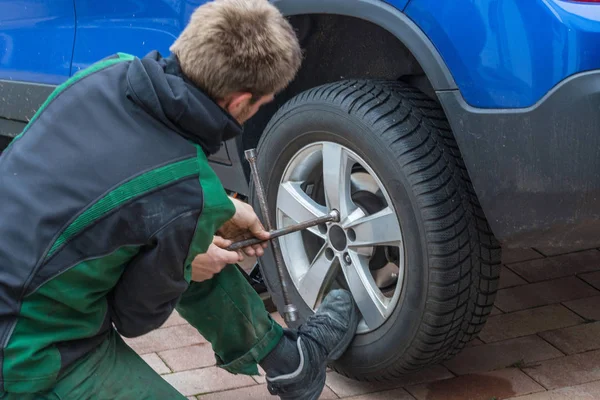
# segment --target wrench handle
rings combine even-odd
[[[298,315],[297,308],[291,303],[283,264],[283,259],[278,239],[273,239],[268,241],[270,241],[274,257],[279,280],[281,285],[283,298],[285,303],[284,318],[285,322],[292,322],[296,321]],[[265,192],[256,164],[256,149],[250,149],[245,151],[245,157],[249,163],[257,197],[258,198],[266,229],[269,231],[273,230]]]
[[[335,210],[324,216],[319,217],[283,228],[270,231],[270,240],[289,234],[303,230],[329,222],[339,222],[339,213]],[[258,238],[251,238],[232,243],[226,250],[233,251],[246,247],[267,242]]]

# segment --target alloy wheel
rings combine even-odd
[[[333,209],[338,210],[341,216],[340,222],[327,224],[280,238],[284,260],[293,283],[308,307],[315,310],[327,292],[340,286],[351,291],[363,317],[359,327],[359,333],[364,333],[377,329],[388,319],[399,302],[405,271],[405,257],[401,228],[387,191],[370,166],[357,154],[345,146],[332,142],[319,142],[308,145],[295,154],[285,169],[278,189],[276,223],[279,228],[324,215]]]

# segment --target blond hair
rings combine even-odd
[[[235,92],[251,92],[254,98],[281,91],[292,81],[300,66],[302,55],[298,40],[292,27],[278,9],[266,0],[213,0],[197,8],[192,15],[190,21],[170,49],[178,58],[183,73],[196,85],[214,99],[222,99]]]

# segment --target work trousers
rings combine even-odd
[[[258,371],[257,365],[278,343],[283,333],[282,327],[272,320],[261,299],[235,265],[230,265],[212,279],[204,282],[193,282],[183,296],[177,308],[180,314],[210,342],[215,353],[217,365],[234,374],[257,375]],[[116,331],[112,331],[101,345],[61,373],[53,390],[44,393],[34,394],[0,393],[0,399],[5,400],[180,400],[187,399],[165,381],[136,354],[123,340]]]

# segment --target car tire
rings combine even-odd
[[[367,164],[382,183],[391,200],[391,205],[402,231],[403,273],[398,300],[388,318],[376,328],[357,334],[347,352],[330,366],[336,371],[354,379],[372,381],[392,379],[440,362],[456,354],[481,331],[492,309],[498,284],[500,265],[500,246],[491,232],[473,189],[459,150],[443,112],[438,104],[416,89],[399,82],[365,80],[336,82],[311,89],[291,99],[272,117],[258,145],[258,166],[271,208],[271,220],[277,221],[277,204],[281,181],[295,155],[316,143],[333,143],[346,149]],[[285,305],[272,254],[269,250],[260,262],[266,284],[279,311],[283,312]],[[315,311],[306,303],[295,285],[287,284],[290,295],[301,316],[291,327],[296,327]],[[289,283],[294,260],[288,257],[286,276]],[[253,194],[250,200],[256,210],[260,209],[256,198]],[[288,250],[281,241],[283,253]]]

